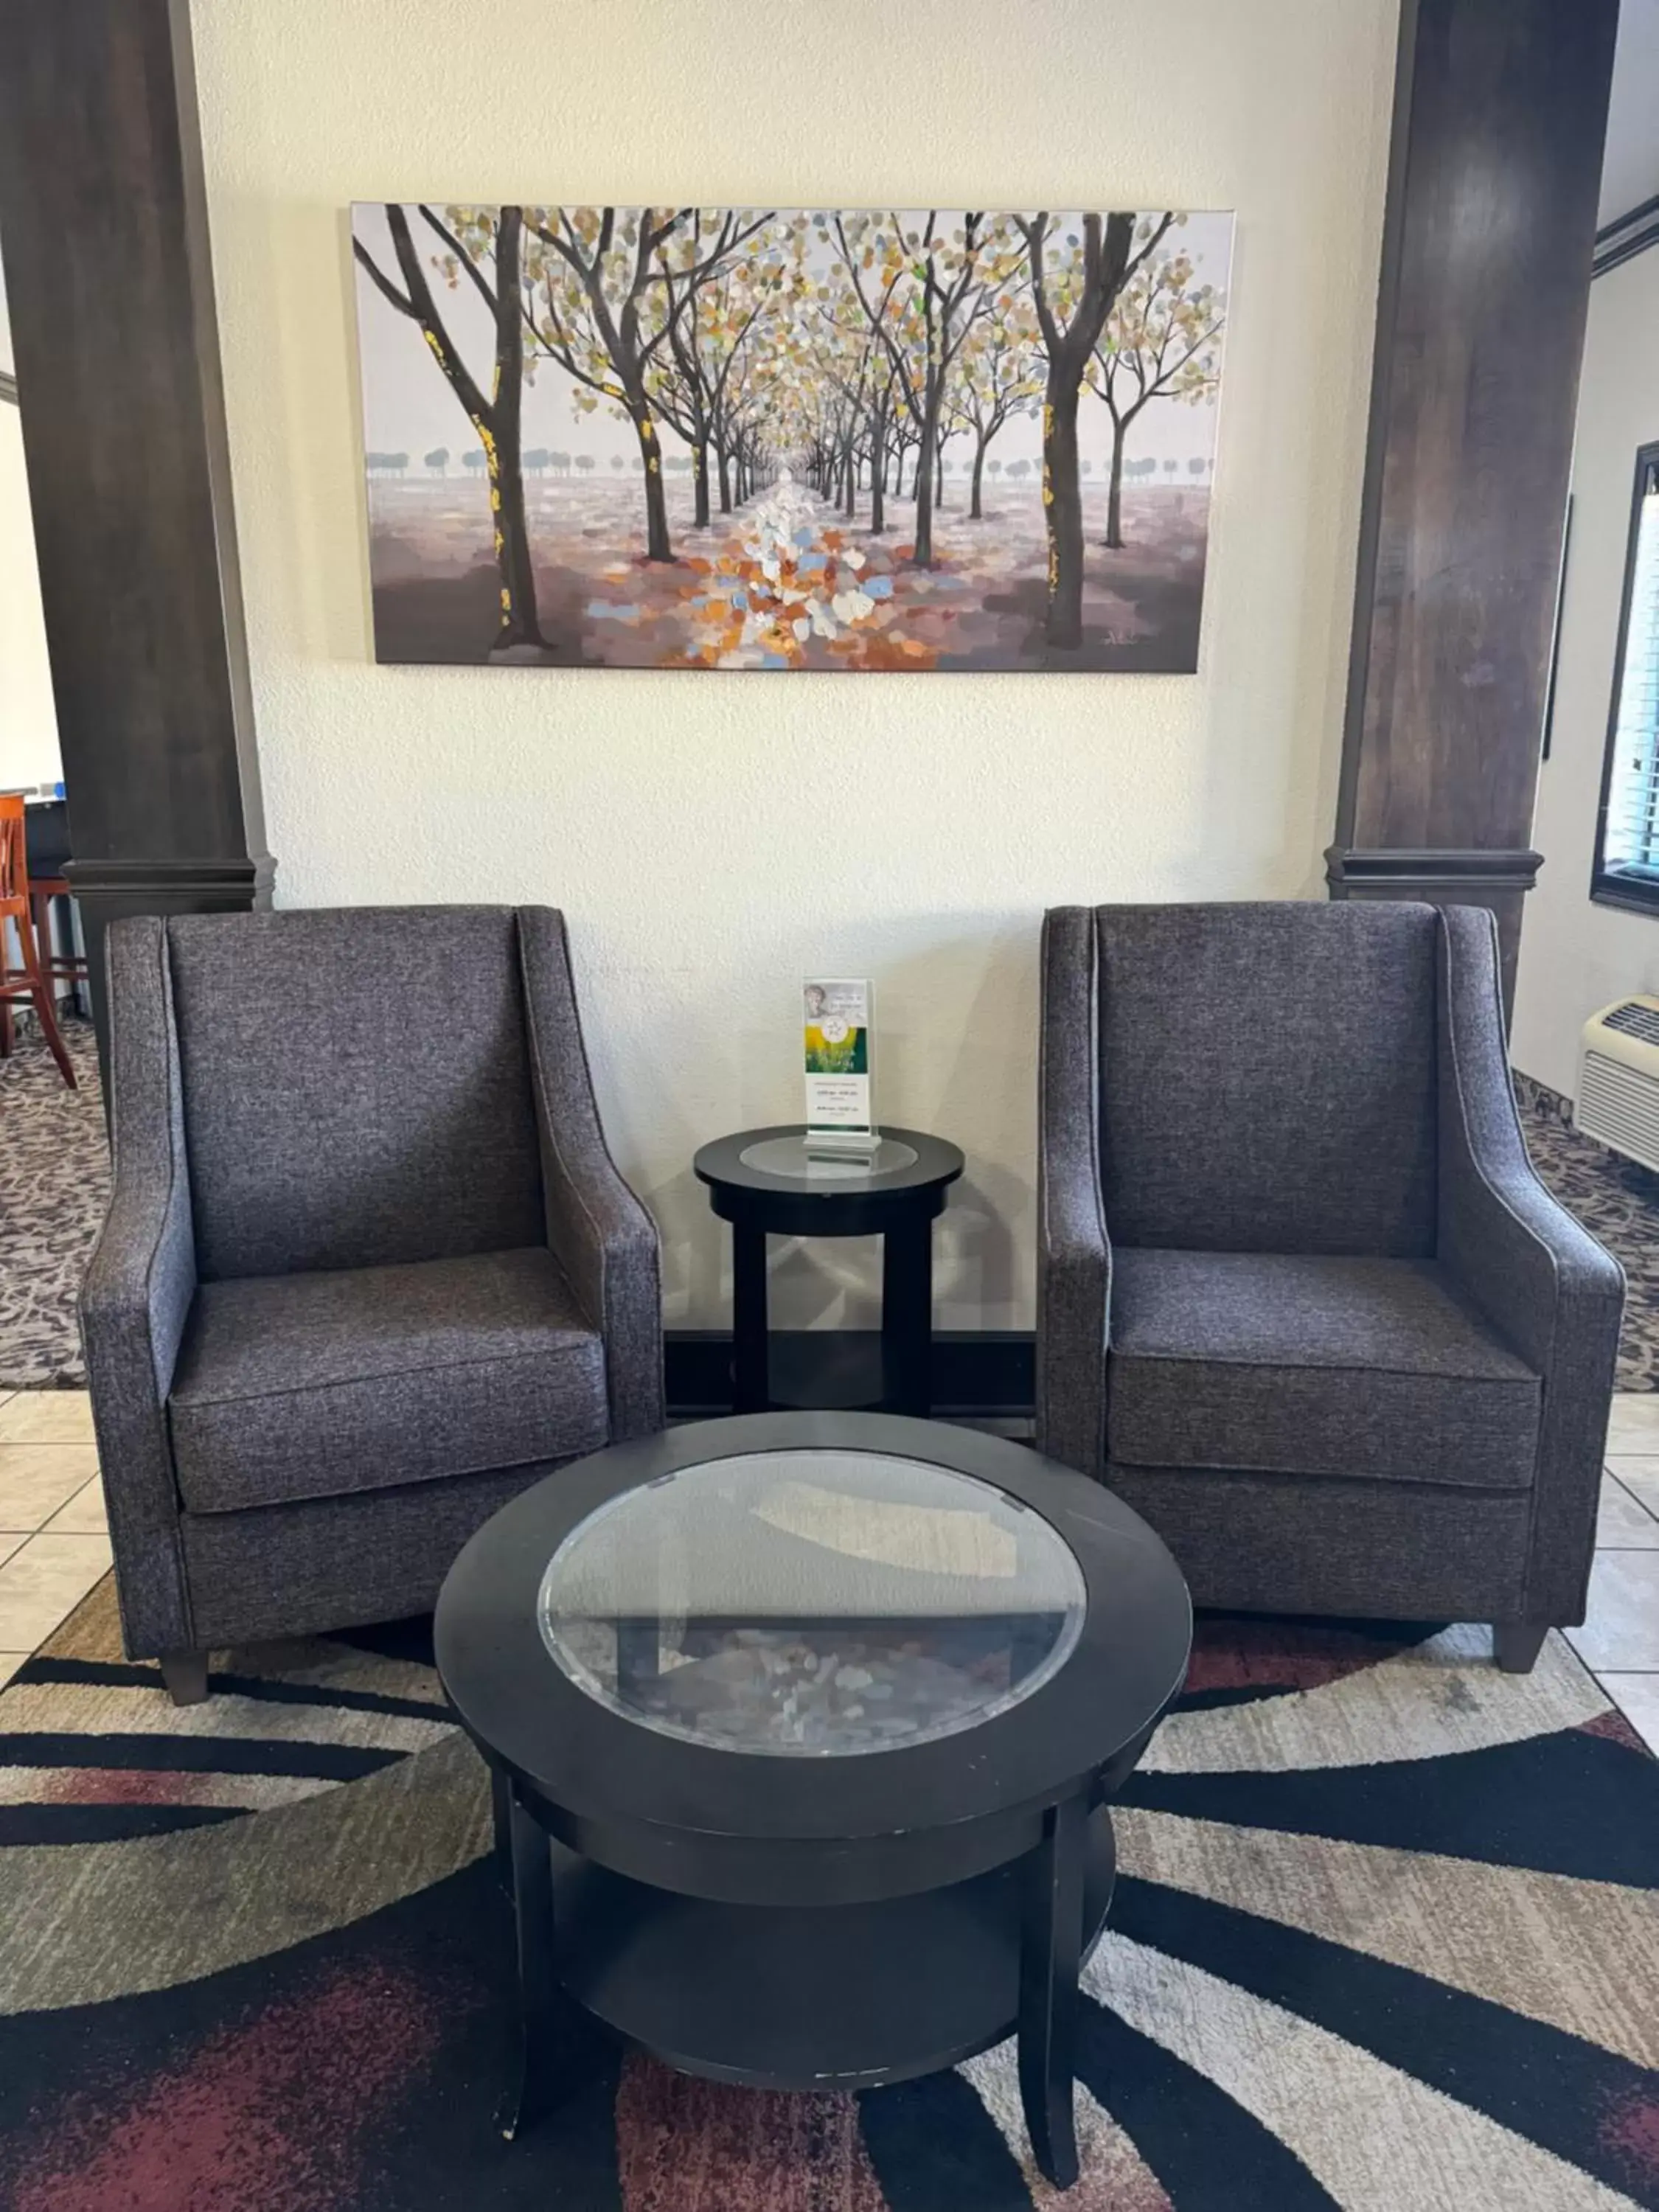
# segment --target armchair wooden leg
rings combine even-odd
[[[1501,1670],[1514,1674],[1531,1673],[1548,1632],[1548,1623],[1510,1622],[1495,1624],[1493,1631],[1495,1659]]]
[[[175,1706],[184,1707],[203,1702],[208,1695],[208,1654],[201,1651],[185,1651],[162,1656],[160,1663],[164,1683]]]

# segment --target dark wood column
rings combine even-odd
[[[0,0],[0,229],[70,828],[70,876],[87,927],[100,1045],[106,1035],[101,941],[108,922],[122,914],[241,908],[268,902],[272,863],[264,848],[235,541],[187,0]]]
[[[1403,0],[1348,701],[1335,841],[1326,857],[1332,896],[1485,903],[1498,915],[1510,992],[1523,899],[1541,862],[1530,841],[1619,0]]]

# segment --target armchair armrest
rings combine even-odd
[[[614,1165],[599,1122],[572,982],[567,937],[562,915],[550,908],[526,908],[517,917],[540,1141],[549,1243],[564,1267],[586,1315],[604,1337],[612,1441],[652,1432],[665,1420],[659,1243],[654,1221]]]
[[[1542,1378],[1543,1391],[1525,1614],[1532,1621],[1572,1622],[1583,1617],[1623,1303],[1624,1277],[1619,1264],[1545,1188],[1528,1157],[1515,1106],[1498,995],[1496,926],[1485,908],[1443,909],[1439,954],[1439,1257],[1474,1302]]]
[[[1036,1441],[1039,1450],[1087,1473],[1098,1474],[1105,1458],[1106,1381],[1111,1261],[1100,1182],[1096,931],[1091,911],[1075,908],[1050,910],[1042,933],[1038,1148],[1038,1263],[1036,1330]]]
[[[179,1540],[179,1505],[164,1409],[197,1281],[178,1055],[164,925],[152,917],[116,922],[107,938],[114,1180],[112,1201],[82,1290],[81,1318],[125,1645],[131,1656],[151,1656],[191,1647],[186,1583]]]

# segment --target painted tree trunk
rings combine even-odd
[[[659,443],[648,410],[642,408],[630,410],[640,446],[644,471],[647,541],[646,558],[653,562],[671,562],[673,558],[667,522]]]
[[[515,205],[501,208],[497,233],[498,289],[495,302],[495,370],[493,401],[486,414],[481,410],[474,417],[486,453],[495,544],[500,576],[501,617],[495,648],[545,644],[539,626],[535,580],[526,526],[522,460],[523,325],[519,293],[521,212]]]
[[[1084,540],[1079,486],[1078,440],[1079,381],[1050,369],[1044,416],[1042,492],[1048,548],[1047,639],[1051,647],[1075,650],[1082,642],[1082,593],[1084,576]]]
[[[937,457],[937,416],[931,408],[923,416],[915,473],[916,513],[914,564],[926,569],[933,566],[933,499]]]
[[[730,455],[726,447],[722,444],[717,447],[719,495],[719,510],[723,514],[730,514],[732,511],[732,477]]]
[[[1121,511],[1122,487],[1127,422],[1115,419],[1113,428],[1113,445],[1110,465],[1107,532],[1103,542],[1106,547],[1115,550],[1122,547]]]
[[[479,425],[486,455],[495,548],[500,580],[500,621],[494,649],[546,644],[539,628],[536,585],[528,538],[517,424],[492,434]]]
[[[981,434],[976,443],[972,471],[969,518],[975,520],[982,519],[982,476],[988,437]]]
[[[695,505],[694,527],[707,527],[711,520],[708,464],[708,446],[706,439],[697,441],[693,449],[694,492]]]

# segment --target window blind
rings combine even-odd
[[[1640,459],[1629,554],[1625,612],[1609,731],[1605,801],[1597,859],[1597,883],[1631,888],[1651,888],[1659,897],[1659,447],[1645,448]]]

